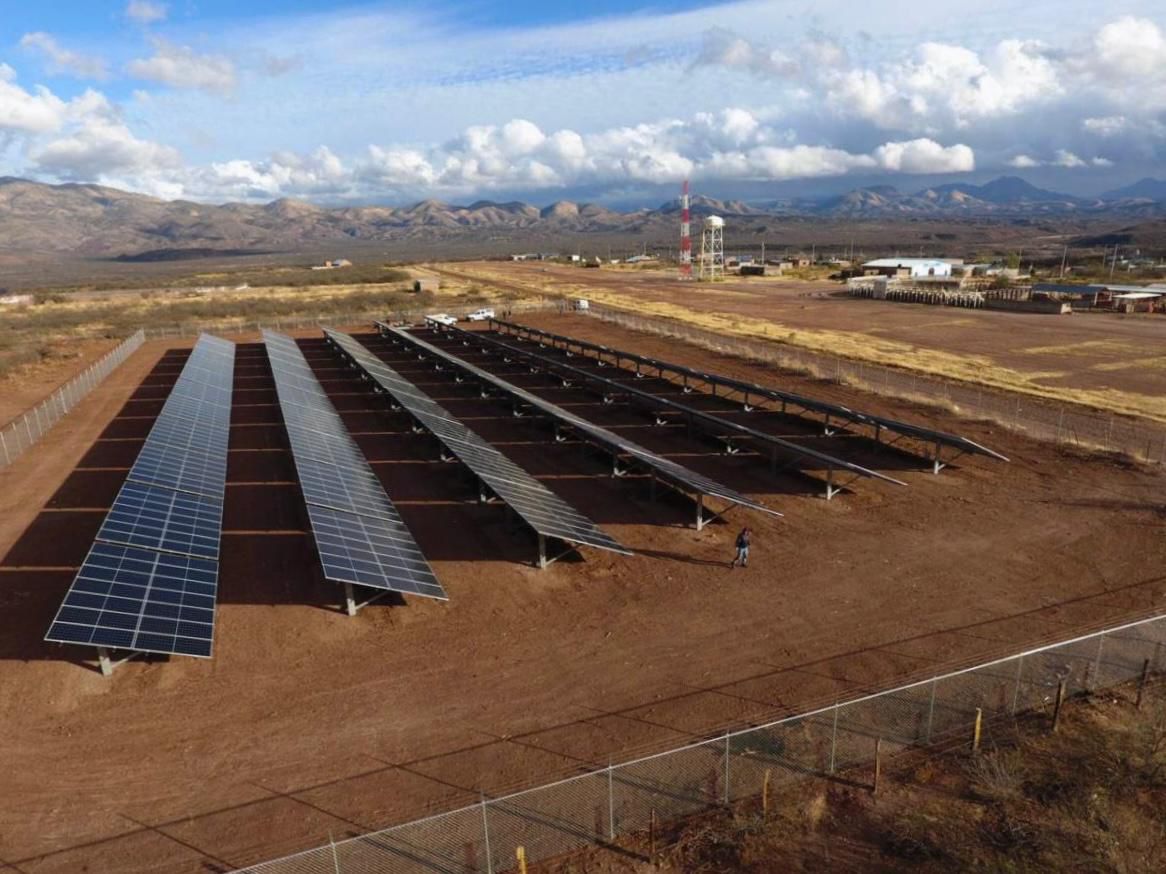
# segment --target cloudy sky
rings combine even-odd
[[[1098,3],[1079,0],[920,0],[679,2],[659,5],[597,0],[585,5],[533,0],[348,4],[311,0],[55,0],[43,3],[0,0],[0,173],[44,180],[98,182],[163,196],[219,201],[302,197],[324,203],[523,198],[544,204],[564,196],[653,205],[688,176],[702,193],[751,199],[888,183],[910,191],[938,181],[982,181],[1008,172],[1071,193],[1096,193],[1148,175],[1166,176],[1166,8],[1160,0]]]

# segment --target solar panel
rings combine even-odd
[[[843,420],[875,427],[877,432],[883,429],[928,442],[946,445],[965,451],[1007,461],[1007,457],[968,438],[938,430],[852,409],[848,407],[745,381],[709,373],[645,356],[503,320],[490,320],[495,324],[532,338],[549,340],[553,344],[562,343],[566,349],[573,347],[583,351],[594,351],[600,361],[605,353],[620,367],[625,360],[637,364],[636,373],[642,365],[654,369],[662,376],[666,371],[682,377],[687,391],[688,379],[694,379],[712,386],[723,386],[744,394],[797,405],[806,410],[817,412]]]
[[[466,336],[485,348],[494,349],[536,363],[539,367],[560,377],[575,379],[600,386],[607,392],[618,393],[654,412],[663,410],[679,413],[691,424],[702,426],[705,431],[728,441],[734,438],[746,438],[823,465],[827,468],[826,498],[830,499],[835,492],[833,484],[833,470],[843,470],[864,477],[878,479],[902,486],[906,483],[865,467],[777,436],[768,434],[728,419],[652,393],[518,347],[479,332],[466,332]]]
[[[445,600],[446,596],[420,549],[403,523],[349,513],[326,507],[308,504],[307,509],[325,575],[329,579]]]
[[[264,331],[264,338],[289,441],[316,546],[326,578],[336,582],[441,599],[447,597],[413,537],[292,338],[274,332]]]
[[[209,497],[221,497],[226,474],[226,453],[212,451],[207,452],[171,445],[156,439],[144,445],[127,478],[133,482],[164,487]]]
[[[119,649],[207,657],[211,656],[234,366],[234,344],[203,334],[196,344],[102,524],[92,546],[45,638],[51,642],[95,645],[102,649]]]
[[[438,358],[447,361],[472,374],[478,379],[541,411],[563,425],[567,425],[591,442],[619,455],[629,456],[675,487],[690,491],[699,497],[706,495],[723,499],[731,503],[775,515],[782,515],[726,486],[646,449],[616,433],[583,419],[561,407],[459,358],[399,328],[377,323],[381,331],[400,338]],[[463,334],[458,328],[449,329]]]
[[[100,646],[127,650],[207,657],[211,656],[218,572],[218,562],[97,541],[92,547],[45,637],[49,641]]]
[[[628,554],[627,550],[569,504],[484,440],[352,337],[341,332],[325,329],[327,337],[347,355],[460,460],[489,488],[539,534],[572,543]]]

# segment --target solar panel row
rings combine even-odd
[[[616,455],[629,457],[651,471],[655,476],[679,489],[696,495],[698,500],[704,496],[716,497],[735,504],[775,515],[780,514],[726,486],[646,449],[616,433],[588,421],[546,400],[437,347],[404,330],[377,322],[377,326],[385,336],[396,337],[436,358],[449,362],[469,373],[484,384],[493,386],[518,400],[544,413],[557,422],[570,427],[589,441]],[[467,333],[449,326],[446,330],[458,334]]]
[[[295,341],[284,335],[264,330],[264,338],[287,434],[316,545],[326,578],[337,582],[440,599],[447,597],[413,537],[344,424]]]
[[[642,367],[654,369],[662,377],[666,372],[681,377],[687,391],[691,379],[714,387],[721,386],[743,393],[747,401],[750,396],[772,400],[797,406],[826,416],[867,426],[912,437],[926,442],[945,445],[967,452],[979,454],[1006,461],[1007,457],[976,442],[962,436],[853,409],[846,406],[703,371],[645,356],[503,320],[491,320],[492,324],[539,341],[545,340],[569,350],[594,351],[599,361],[606,355],[619,367],[624,361],[635,363],[637,375]]]
[[[47,641],[92,645],[103,648],[209,657],[212,649],[234,365],[234,343],[203,334],[187,360],[45,637]]]
[[[828,499],[833,496],[832,474],[835,469],[842,470],[864,477],[879,479],[902,486],[906,483],[862,466],[780,437],[762,432],[734,421],[646,391],[562,362],[555,361],[545,356],[500,340],[482,332],[466,333],[481,346],[533,362],[539,367],[564,379],[568,377],[601,386],[606,392],[622,394],[654,412],[667,411],[678,413],[690,422],[701,426],[710,433],[727,441],[737,438],[745,438],[825,466],[828,472],[826,495]]]
[[[443,407],[348,334],[326,329],[325,333],[332,342],[465,465],[490,489],[519,515],[538,534],[572,543],[628,554],[627,550],[569,504],[459,421]]]

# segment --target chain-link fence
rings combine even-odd
[[[758,798],[767,784],[771,795],[792,782],[874,764],[876,743],[886,757],[909,748],[970,738],[978,718],[987,732],[1020,714],[1052,710],[1062,683],[1068,696],[1132,681],[1163,668],[1162,651],[1166,638],[1166,617],[1155,617],[762,725],[543,786],[325,846],[244,869],[249,874],[412,874],[425,871],[452,874],[491,874],[515,869],[517,847],[524,847],[527,861],[539,862],[587,847],[608,845],[618,838],[702,811]]]
[[[874,393],[943,406],[967,418],[989,420],[1036,439],[1117,452],[1145,461],[1166,463],[1166,428],[1153,422],[984,387],[807,350],[775,342],[732,337],[679,322],[593,305],[586,312],[602,320],[631,329],[677,338],[713,351],[774,364],[783,368],[854,386]]]
[[[26,412],[0,430],[0,467],[7,466],[31,447],[50,429],[134,352],[141,346],[145,339],[144,331],[139,330],[96,362],[59,388],[34,408]]]

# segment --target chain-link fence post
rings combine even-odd
[[[1022,681],[1024,661],[1023,653],[1017,660],[1017,668],[1014,692],[1011,710],[1011,712],[1014,716],[1017,712]]]
[[[610,840],[614,840],[616,836],[615,823],[614,782],[613,784],[613,766],[609,763],[607,771],[608,803],[608,819],[609,825],[608,836]]]
[[[839,705],[836,703],[834,707],[829,764],[829,774],[835,773],[836,755],[837,734],[839,714]]]
[[[492,852],[489,834],[488,811],[487,802],[483,794],[481,802],[484,847],[486,859],[487,874],[493,874]]]
[[[925,735],[925,743],[929,744],[931,741],[936,699],[938,679],[932,680],[927,721]]]
[[[724,766],[724,773],[723,777],[724,781],[724,803],[727,807],[731,802],[730,781],[731,736],[729,732],[726,731],[725,737]]]

